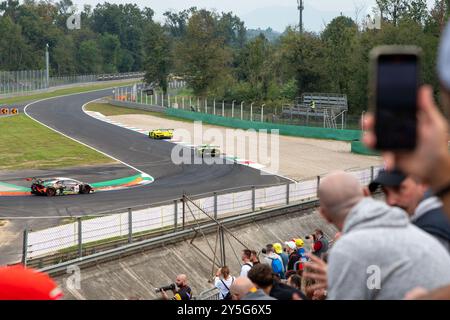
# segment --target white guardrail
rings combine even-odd
[[[27,257],[31,258],[51,254],[70,247],[78,246],[81,238],[84,245],[91,242],[126,236],[142,232],[147,232],[165,228],[174,227],[183,220],[183,203],[180,201],[162,206],[136,210],[81,221],[82,228],[79,221],[43,230],[29,232],[27,242]],[[255,211],[270,208],[285,206],[289,202],[290,204],[317,198],[318,179],[289,184],[289,192],[287,185],[275,186],[258,189],[236,192],[207,197],[195,200],[196,204],[211,216],[215,216],[215,208],[217,208],[217,217],[230,216],[252,212],[254,207]],[[372,177],[377,175],[381,167],[375,167],[358,171],[350,172],[358,178],[362,185],[366,185],[371,181]],[[192,211],[185,207],[184,223],[188,224],[196,219],[203,219],[207,218],[200,210],[191,204],[189,207]],[[128,227],[131,219],[131,228]],[[81,237],[78,231],[81,230]]]

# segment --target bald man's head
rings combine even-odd
[[[237,278],[236,278],[232,285],[231,284],[230,290],[233,300],[241,300],[253,287],[254,289],[254,284],[246,277],[239,277]]]
[[[179,287],[183,287],[187,285],[187,276],[185,274],[181,274],[176,277],[176,285]]]
[[[318,193],[320,202],[321,212],[325,217],[326,219],[340,228],[343,222],[350,211],[364,196],[362,187],[356,177],[346,172],[335,172],[325,177],[320,184]]]

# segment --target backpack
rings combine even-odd
[[[232,296],[231,295],[230,290],[223,280],[221,278],[220,280],[225,287],[228,291],[226,295],[223,298],[223,300],[232,300]],[[232,277],[232,285],[234,281],[234,277]]]
[[[270,258],[272,261],[271,265],[272,269],[275,274],[282,275],[283,273],[283,265],[279,258]]]

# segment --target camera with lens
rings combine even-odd
[[[172,291],[176,289],[176,285],[173,283],[171,284],[163,287],[157,288],[156,287],[155,292],[158,293],[164,291]]]
[[[305,238],[307,240],[311,240],[309,241],[313,240],[311,241],[316,241],[316,237],[315,234],[309,234],[311,235],[306,235]]]

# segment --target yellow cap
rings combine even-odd
[[[280,254],[283,252],[282,247],[283,246],[279,243],[274,243],[273,246],[275,253]]]
[[[295,239],[295,243],[297,247],[303,247],[304,243],[305,242],[301,239]]]

